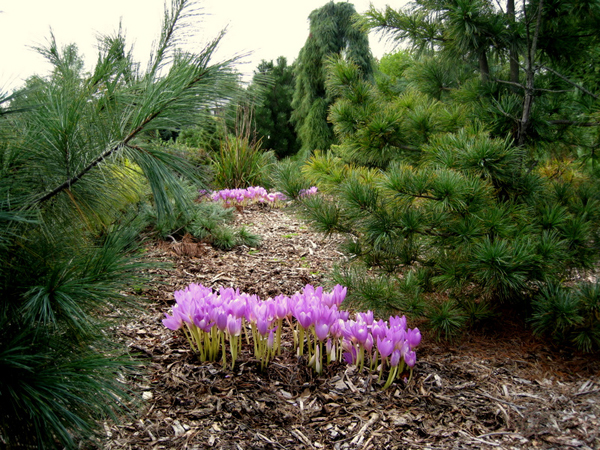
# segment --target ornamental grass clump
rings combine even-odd
[[[227,352],[233,369],[244,343],[250,347],[262,370],[266,369],[270,360],[281,353],[282,347],[283,327],[287,324],[293,337],[293,347],[298,357],[306,357],[309,365],[320,375],[325,365],[338,361],[354,365],[360,370],[364,368],[378,373],[382,383],[387,369],[387,378],[383,386],[385,390],[408,369],[411,377],[416,360],[415,349],[421,341],[419,328],[409,329],[405,317],[393,316],[387,321],[375,321],[373,311],[359,312],[350,319],[350,313],[340,308],[348,290],[339,284],[328,292],[321,287],[305,286],[304,290],[289,297],[282,295],[262,301],[255,295],[249,295],[230,288],[222,288],[216,291],[198,284],[191,284],[183,290],[175,292],[176,303],[170,315],[165,313],[164,325],[171,330],[182,330],[190,345],[201,361],[216,361],[220,359],[224,368],[228,363]]]

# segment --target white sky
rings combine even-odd
[[[23,80],[34,74],[46,75],[49,68],[44,59],[30,47],[46,44],[51,28],[60,47],[75,42],[89,67],[94,63],[97,55],[96,44],[96,34],[113,34],[117,29],[121,20],[129,45],[133,45],[135,58],[145,66],[153,41],[158,38],[165,0],[0,0],[0,91],[7,91],[22,84]],[[286,56],[289,64],[295,60],[308,35],[308,16],[311,11],[324,5],[328,0],[204,0],[197,3],[205,14],[199,23],[198,42],[203,43],[216,36],[220,30],[227,26],[228,30],[219,50],[217,59],[227,59],[237,54],[252,53],[239,68],[248,81],[261,59],[274,60],[280,56]],[[407,0],[356,0],[352,2],[358,12],[364,12],[372,2],[379,9],[389,4],[395,8],[402,6]],[[392,46],[379,41],[379,36],[371,35],[370,40],[373,53],[377,58],[393,50]]]

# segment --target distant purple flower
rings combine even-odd
[[[315,186],[312,187],[308,189],[301,189],[299,192],[299,197],[301,198],[317,194],[318,190],[319,189]]]

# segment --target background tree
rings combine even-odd
[[[109,337],[107,319],[125,307],[128,284],[138,278],[141,266],[136,260],[136,239],[141,228],[138,211],[129,204],[150,192],[158,216],[165,216],[190,207],[182,177],[198,182],[194,168],[183,160],[163,151],[156,139],[157,131],[191,125],[198,109],[230,95],[230,62],[213,65],[210,61],[220,36],[195,55],[176,51],[177,39],[196,14],[190,1],[176,0],[166,12],[161,35],[147,70],[141,73],[122,49],[125,37],[119,35],[103,38],[95,68],[88,74],[82,73],[73,45],[62,51],[52,37],[42,52],[55,68],[49,77],[37,77],[0,109],[0,305],[0,441],[9,448],[80,448],[81,441],[93,438],[99,422],[129,405],[127,389],[121,381],[135,361]]]
[[[487,114],[486,120],[502,126],[501,133],[509,132],[520,146],[530,140],[554,142],[563,137],[568,126],[577,127],[595,122],[592,110],[581,105],[590,103],[585,97],[597,100],[597,95],[584,86],[591,86],[594,71],[587,62],[592,61],[600,39],[598,28],[591,25],[600,19],[600,6],[595,2],[582,1],[568,2],[555,2],[536,0],[522,2],[520,10],[516,10],[513,0],[508,0],[505,11],[484,0],[450,0],[432,2],[416,1],[410,9],[397,11],[389,7],[381,11],[371,7],[360,22],[368,29],[374,28],[390,35],[392,39],[410,44],[420,54],[434,52],[441,62],[447,56],[478,69],[482,83],[472,97],[480,104],[478,108]],[[570,129],[568,140],[581,132]]]
[[[329,57],[340,55],[355,62],[366,78],[370,78],[373,72],[372,61],[367,34],[354,25],[355,8],[351,3],[335,3],[331,1],[309,14],[310,28],[309,37],[300,52],[295,64],[296,84],[292,106],[294,110],[292,118],[302,145],[302,151],[307,153],[317,149],[325,150],[335,141],[332,128],[327,122],[328,109],[334,99],[329,96],[325,88],[326,73],[325,68],[326,61]]]
[[[257,136],[261,139],[263,147],[274,150],[278,158],[294,155],[299,149],[299,142],[293,124],[291,123],[292,103],[295,81],[293,66],[288,66],[286,57],[279,57],[276,62],[270,61],[261,61],[256,70],[249,91],[255,93],[257,98],[255,108],[254,118]]]

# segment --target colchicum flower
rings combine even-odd
[[[162,324],[174,331],[182,330],[194,352],[198,354],[201,361],[215,361],[221,356],[223,366],[227,365],[227,346],[230,354],[232,369],[242,348],[244,337],[247,344],[253,343],[254,355],[264,370],[272,358],[281,352],[281,340],[284,323],[290,324],[294,338],[294,348],[299,357],[304,357],[319,375],[324,369],[324,356],[327,363],[342,361],[357,366],[360,371],[365,366],[371,370],[379,370],[379,380],[383,383],[383,373],[387,368],[388,376],[383,388],[387,388],[408,368],[411,377],[416,361],[415,348],[421,343],[421,334],[418,328],[410,329],[404,316],[392,316],[386,321],[380,319],[376,321],[372,311],[357,312],[351,320],[349,311],[339,309],[348,291],[345,287],[338,285],[328,292],[321,287],[306,285],[303,291],[288,297],[283,295],[262,301],[255,295],[249,295],[230,288],[220,288],[217,292],[198,284],[192,284],[174,294],[176,302],[170,315],[166,313]],[[227,190],[213,193],[213,198],[241,198],[241,190]],[[258,196],[267,193],[261,188],[248,188],[245,195]]]

